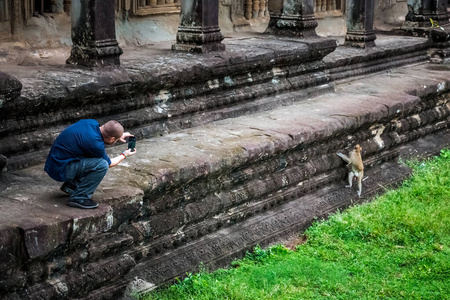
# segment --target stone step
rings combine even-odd
[[[336,46],[336,41],[322,38],[295,39],[263,35],[255,37],[228,39],[226,52],[199,55],[165,51],[150,55],[148,48],[135,49],[122,59],[122,69],[86,70],[68,66],[38,66],[34,68],[13,66],[9,72],[22,82],[22,96],[15,100],[4,103],[0,110],[0,154],[8,158],[7,168],[11,171],[42,163],[53,140],[64,127],[82,118],[95,118],[101,122],[115,118],[140,138],[149,138],[227,118],[251,114],[304,100],[332,89],[335,81],[382,71],[394,67],[420,62],[427,59],[427,50],[433,45],[424,38],[402,37],[378,37],[377,47],[368,51]]]
[[[125,281],[132,282],[137,279],[148,283],[146,287],[153,287],[177,278],[183,279],[186,275],[186,269],[189,272],[198,271],[198,267],[203,264],[212,270],[222,267],[229,267],[230,262],[236,258],[241,258],[247,251],[251,251],[257,244],[263,247],[279,243],[291,237],[302,231],[315,221],[324,218],[330,213],[362,202],[355,194],[353,190],[344,188],[344,180],[338,183],[323,185],[321,189],[277,206],[272,209],[256,214],[242,222],[214,232],[192,242],[161,255],[151,255],[149,259],[137,264],[126,277]],[[371,168],[367,173],[367,179],[364,183],[365,189],[365,199],[379,193],[396,186],[409,176],[411,170],[403,164],[392,162],[384,164],[378,169]],[[146,292],[145,288],[136,292]],[[150,253],[153,249],[147,249]]]
[[[53,299],[90,298],[92,294],[105,299],[122,293],[127,288],[163,283],[194,269],[202,262],[213,268],[226,265],[233,257],[238,257],[257,244],[265,245],[276,242],[305,227],[315,218],[324,216],[335,209],[344,207],[384,190],[385,186],[399,182],[409,175],[409,169],[397,162],[399,158],[433,155],[450,144],[449,115],[450,66],[420,63],[390,70],[352,80],[342,80],[334,87],[335,92],[321,95],[287,106],[236,118],[222,120],[148,139],[137,140],[137,154],[109,171],[93,198],[101,204],[98,209],[86,211],[66,206],[67,197],[59,189],[59,185],[48,178],[40,165],[8,173],[9,187],[0,193],[0,297],[7,299]],[[358,142],[362,145],[367,178],[363,185],[363,197],[358,200],[354,190],[342,188],[346,177],[345,164],[334,154],[338,151],[346,151]],[[113,157],[122,151],[123,145],[107,149]]]

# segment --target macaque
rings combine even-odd
[[[349,170],[348,177],[349,184],[345,186],[351,189],[352,185],[353,178],[356,177],[358,181],[358,191],[357,193],[360,198],[362,190],[362,184],[363,172],[364,168],[361,156],[361,147],[358,143],[350,153],[349,158],[347,155],[340,153],[335,153],[340,157],[346,162]]]

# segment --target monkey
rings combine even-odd
[[[335,153],[346,162],[349,170],[348,177],[349,184],[345,187],[352,188],[352,182],[354,177],[357,177],[358,183],[358,189],[357,193],[359,198],[361,196],[362,188],[362,184],[363,172],[364,168],[361,156],[361,152],[362,148],[358,143],[350,153],[350,156],[348,156],[339,152]]]

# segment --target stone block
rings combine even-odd
[[[55,215],[50,211],[43,210],[38,207],[27,205],[13,200],[14,205],[6,205],[6,201],[2,201],[0,205],[2,213],[0,213],[3,222],[7,222],[14,225],[20,232],[21,238],[21,242],[24,246],[24,255],[17,251],[11,254],[19,255],[19,257],[10,257],[11,259],[21,261],[25,258],[35,258],[47,254],[57,247],[64,246],[69,236],[72,229],[72,224],[71,220],[62,216],[55,219]],[[24,215],[25,211],[30,212]]]
[[[22,85],[22,84],[18,79],[11,75],[3,72],[0,72],[0,108],[2,107],[5,102],[13,100],[19,97],[21,93]]]

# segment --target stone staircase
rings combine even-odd
[[[179,53],[171,59],[139,56],[140,60],[122,60],[130,82],[124,85],[121,70],[102,74],[67,69],[47,73],[46,78],[60,78],[62,92],[64,79],[61,74],[83,83],[64,96],[54,90],[43,96],[44,86],[35,84],[36,97],[32,99],[30,86],[43,78],[30,75],[20,78],[24,86],[21,99],[16,103],[8,103],[6,109],[15,114],[49,116],[40,121],[24,117],[15,125],[2,120],[2,145],[2,153],[30,144],[30,151],[8,156],[9,171],[4,174],[9,186],[0,193],[0,298],[8,299],[115,299],[134,292],[143,292],[194,270],[202,263],[211,269],[224,266],[258,244],[264,246],[279,242],[301,231],[317,218],[326,217],[330,212],[364,201],[407,178],[411,172],[398,158],[427,157],[450,145],[449,114],[450,66],[427,63],[428,40],[387,37],[377,41],[378,47],[369,51],[339,47],[322,59],[306,59],[298,53],[325,44],[308,42],[307,48],[297,47],[298,40],[285,39],[272,44],[262,42],[251,51],[244,51],[246,59],[230,50],[227,67],[216,69],[215,54],[208,60],[192,54],[186,62]],[[137,154],[111,170],[93,197],[101,205],[95,210],[82,210],[66,206],[67,197],[59,189],[59,184],[49,179],[43,171],[42,158],[51,139],[65,123],[75,119],[77,106],[81,117],[97,117],[91,111],[117,119],[139,136]],[[358,198],[354,190],[344,188],[347,169],[335,152],[348,150],[356,143],[361,144],[366,171],[362,197]],[[181,83],[196,78],[187,69],[202,77],[203,83],[193,83],[182,90]],[[59,103],[60,117],[47,115],[54,102]],[[123,150],[121,145],[107,149],[110,155],[115,156]],[[248,38],[229,42],[245,49]],[[6,129],[23,125],[17,136]],[[117,74],[117,85],[110,85],[111,74]],[[100,98],[90,97],[89,84]],[[279,65],[273,66],[271,59],[279,59]],[[37,104],[31,108],[25,105],[27,101]],[[104,77],[108,84],[99,88]]]
[[[19,79],[23,86],[21,97],[3,104],[0,110],[0,153],[8,158],[8,169],[15,170],[41,163],[45,159],[48,149],[56,136],[62,129],[82,118],[93,118],[103,121],[113,118],[121,122],[126,128],[134,131],[139,138],[149,138],[223,119],[240,116],[291,104],[332,90],[335,81],[426,60],[430,43],[427,39],[406,37],[386,37],[378,42],[378,47],[367,51],[336,46],[336,40],[320,38],[296,39],[262,35],[254,37],[244,37],[227,40],[227,51],[208,54],[185,54],[162,49],[153,54],[148,48],[134,49],[123,56],[121,69],[95,69],[87,70],[61,64],[30,66],[6,66],[8,73]]]

